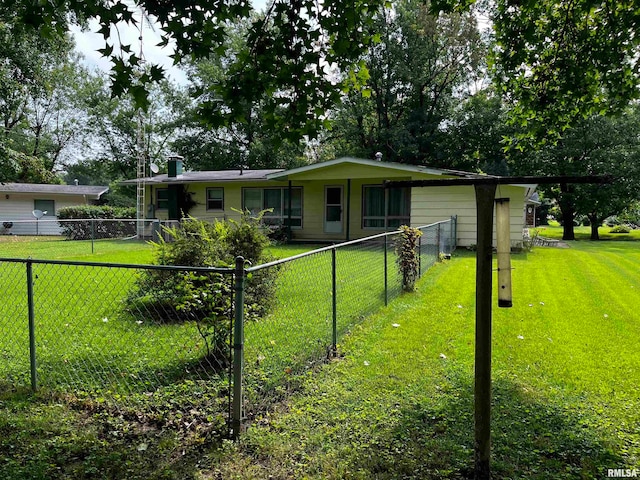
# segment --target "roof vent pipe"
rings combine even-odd
[[[375,155],[375,159],[378,161],[382,161],[382,152],[377,152]]]
[[[74,185],[77,186],[79,185],[79,181],[78,179],[74,179]]]

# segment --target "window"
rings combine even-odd
[[[391,228],[395,228],[410,223],[410,188],[393,188],[388,190],[388,203],[389,201],[387,220],[387,224],[385,227],[385,192],[383,187],[379,185],[365,185],[363,188],[363,206],[362,210],[363,220],[362,224],[364,228],[378,229]]]
[[[286,187],[276,187],[272,188],[243,188],[243,209],[248,210],[254,215],[264,210],[272,209],[272,212],[266,212],[263,217],[264,223],[268,225],[288,225],[289,215],[289,189]],[[302,228],[302,187],[292,187],[291,206],[291,224],[292,228]]]
[[[207,188],[207,210],[224,210],[224,188]]]
[[[34,210],[39,210],[43,212],[45,216],[55,216],[55,204],[54,200],[34,199]]]
[[[167,210],[168,208],[169,202],[168,189],[156,189],[156,210]]]

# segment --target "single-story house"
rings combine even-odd
[[[67,185],[8,183],[0,183],[0,234],[33,235],[37,232],[41,235],[56,235],[60,234],[59,224],[56,220],[58,210],[64,207],[96,203],[109,189],[107,186]],[[34,215],[35,210],[43,213],[38,221]]]
[[[359,238],[394,229],[403,224],[422,226],[457,216],[457,245],[466,246],[476,244],[476,213],[474,188],[470,186],[391,188],[385,194],[384,180],[414,180],[478,176],[472,173],[438,169],[422,166],[353,158],[342,158],[292,169],[239,170],[183,172],[180,156],[169,160],[168,173],[145,178],[146,217],[164,220],[180,219],[182,207],[190,200],[196,204],[188,211],[189,215],[202,219],[238,218],[241,210],[249,210],[254,213],[267,209],[273,209],[264,216],[265,223],[272,225],[291,225],[292,240],[337,242]],[[525,202],[533,193],[535,185],[504,185],[498,187],[497,197],[510,197],[511,240],[514,246],[522,244],[524,222]],[[138,180],[126,180],[125,184],[135,184]]]

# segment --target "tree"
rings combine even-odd
[[[30,157],[39,157],[44,167],[51,172],[55,171],[66,148],[79,130],[81,111],[77,108],[76,93],[86,75],[73,51],[73,42],[66,36],[49,40],[41,38],[33,33],[20,28],[13,17],[4,18],[0,16],[0,102],[0,113],[3,129],[0,141],[6,148]]]
[[[510,171],[510,164],[517,160],[519,152],[512,150],[505,152],[504,139],[513,135],[515,129],[507,123],[508,113],[500,97],[490,87],[478,92],[462,101],[453,111],[447,122],[443,139],[440,145],[441,150],[448,161],[444,166],[450,168],[468,171],[477,171],[495,175],[508,175]]]
[[[393,10],[381,12],[375,17],[374,28],[381,41],[369,47],[363,59],[370,75],[364,95],[357,91],[347,96],[336,115],[332,136],[338,152],[372,158],[377,151],[381,151],[387,160],[442,165],[448,161],[440,155],[439,144],[443,136],[443,122],[449,118],[454,104],[460,100],[469,83],[478,74],[486,51],[477,28],[475,17],[471,14],[429,15],[428,4],[415,0],[403,0],[396,3]]]
[[[0,182],[34,183],[55,184],[61,183],[61,180],[47,168],[41,158],[30,156],[2,145],[0,145]]]
[[[189,88],[194,94],[194,100],[184,102],[177,108],[181,113],[182,132],[172,145],[173,150],[185,157],[185,167],[196,170],[213,170],[247,168],[294,168],[304,162],[304,151],[305,147],[303,142],[292,142],[281,138],[281,131],[271,129],[265,119],[269,114],[264,105],[270,101],[265,93],[251,102],[245,102],[240,117],[230,118],[222,125],[214,126],[203,122],[199,110],[216,98],[219,84],[230,81],[228,67],[236,57],[243,54],[249,47],[246,40],[249,23],[245,22],[229,26],[224,54],[213,54],[208,57],[186,65],[191,84]]]
[[[586,215],[591,225],[591,239],[598,240],[598,228],[606,217],[620,213],[634,201],[639,198],[640,184],[640,116],[637,107],[617,117],[594,116],[581,122],[580,125],[565,131],[563,138],[554,145],[549,145],[529,157],[530,163],[526,168],[534,168],[536,174],[551,175],[613,175],[613,179],[610,183],[602,185],[564,185],[544,188],[547,195],[556,200],[562,213],[563,239],[574,240],[574,221],[577,215]]]
[[[374,37],[367,28],[373,15],[385,4],[387,0],[333,0],[322,2],[311,0],[274,0],[264,15],[252,17],[251,2],[232,0],[180,0],[169,2],[141,0],[135,3],[156,19],[163,32],[163,45],[173,41],[175,48],[174,60],[206,58],[212,53],[224,54],[227,25],[249,19],[247,39],[248,48],[228,66],[229,77],[217,87],[218,98],[202,107],[203,115],[215,128],[242,114],[244,105],[260,99],[266,93],[269,99],[265,107],[265,125],[296,142],[304,135],[315,136],[322,127],[325,111],[340,99],[341,88],[361,84],[367,73],[355,62]],[[100,51],[112,61],[112,90],[117,96],[129,91],[137,106],[147,107],[148,82],[162,78],[162,69],[154,64],[140,76],[139,69],[141,61],[129,45],[117,45],[110,39],[111,27],[121,22],[135,23],[134,13],[124,0],[69,2],[35,2],[31,0],[18,0],[11,5],[0,7],[0,15],[7,15],[12,11],[23,27],[38,31],[42,36],[64,35],[70,23],[81,24],[89,18],[98,19],[106,45]],[[338,82],[327,74],[334,66],[350,74]],[[219,99],[226,107],[221,109]]]
[[[147,162],[154,162],[163,166],[170,151],[170,146],[180,125],[172,103],[175,96],[177,87],[166,81],[154,85],[150,92],[149,105],[146,111],[137,108],[131,98],[122,98],[112,97],[104,78],[98,76],[83,94],[84,98],[84,107],[87,112],[87,127],[88,133],[84,140],[85,145],[90,151],[85,160],[95,160],[106,163],[109,167],[107,171],[112,180],[135,178],[139,152],[138,137],[140,115],[142,120],[142,131],[144,138],[143,154]]]
[[[637,54],[640,43],[640,7],[635,0],[608,1],[596,0],[575,0],[570,2],[550,0],[516,2],[509,0],[497,0],[489,13],[495,33],[496,48],[492,52],[493,73],[505,98],[510,102],[512,119],[524,129],[518,137],[533,137],[538,144],[558,139],[566,128],[577,125],[588,116],[620,112],[632,100],[638,97],[640,81],[638,73],[640,58]],[[433,9],[449,11],[467,9],[476,0],[433,0]]]

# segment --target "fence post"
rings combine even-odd
[[[91,229],[91,252],[93,255],[94,251],[94,247],[95,231],[95,219],[91,219],[90,221]]]
[[[452,225],[451,230],[451,234],[452,238],[451,245],[452,253],[457,247],[457,215],[453,215],[451,218]]]
[[[28,307],[29,346],[30,350],[30,362],[31,384],[32,391],[37,391],[37,373],[36,352],[35,329],[34,297],[33,286],[33,279],[32,262],[28,259],[26,263],[27,275],[27,285]]]
[[[243,391],[242,384],[243,380],[244,344],[244,331],[243,318],[245,275],[244,266],[244,259],[241,255],[235,258],[235,289],[234,308],[235,316],[233,342],[233,374],[234,378],[233,393],[232,418],[232,438],[237,439],[241,431],[243,418]]]
[[[419,277],[421,277],[423,272],[422,271],[422,236],[421,234],[418,238],[418,271]]]
[[[388,304],[388,247],[387,243],[388,235],[385,235],[384,240],[384,298],[385,306],[389,305]]]
[[[436,234],[436,255],[435,262],[439,261],[440,257],[441,249],[441,223],[437,223]]]
[[[337,353],[337,284],[336,253],[336,249],[334,248],[331,250],[332,254],[332,350],[334,357]]]

